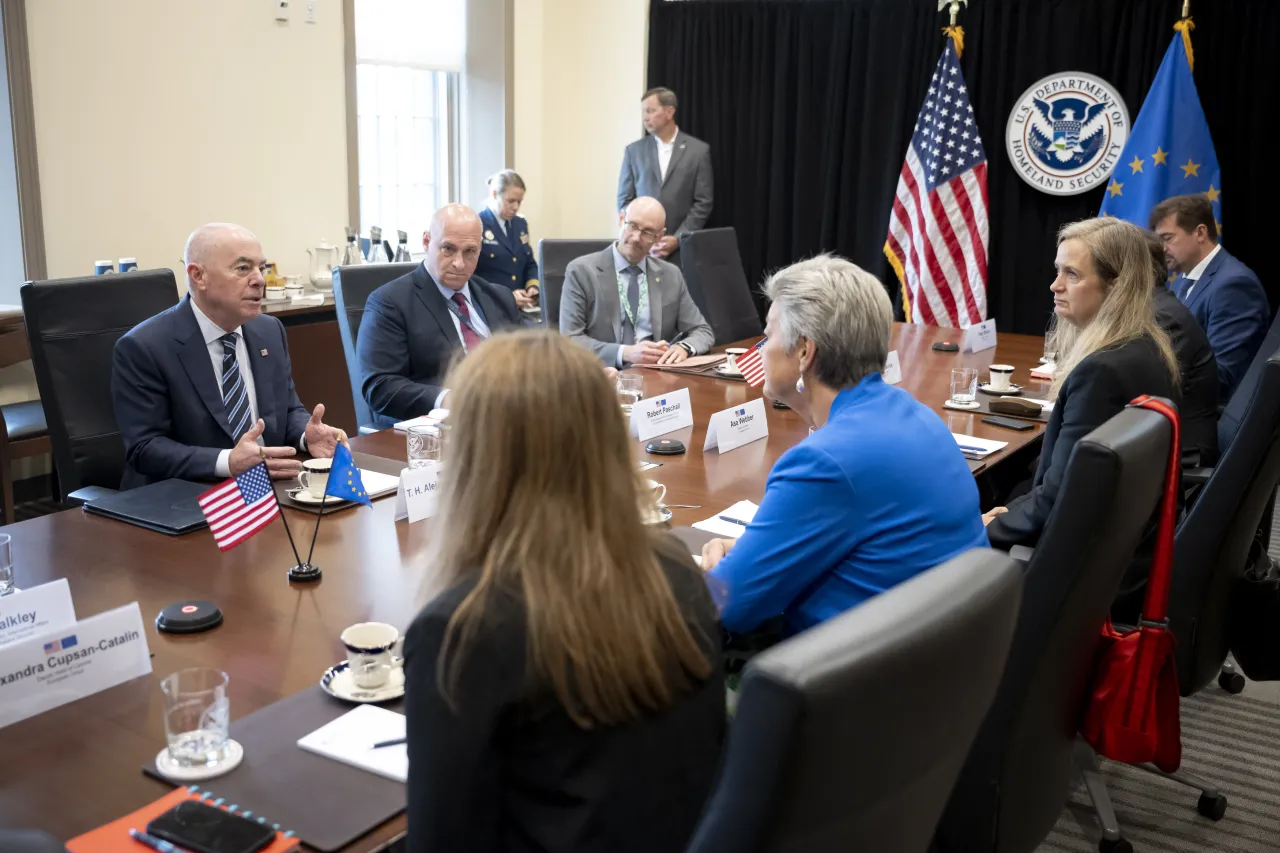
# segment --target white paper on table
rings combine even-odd
[[[702,560],[700,554],[692,554],[691,556],[693,560],[698,567],[702,567]]]
[[[1055,405],[1054,401],[1027,397],[1023,397],[1022,399],[1040,406],[1043,413],[1049,413],[1053,411]]]
[[[406,721],[404,715],[373,705],[359,706],[298,740],[297,747],[396,781],[406,782],[408,767],[407,744],[402,744],[374,749],[376,743],[406,737]]]
[[[738,539],[745,531],[745,527],[734,523],[722,520],[719,516],[725,516],[749,523],[753,520],[758,509],[757,505],[749,501],[739,501],[711,518],[692,524],[694,528],[723,537]]]
[[[978,451],[975,455],[980,458],[990,455],[1008,446],[1008,442],[994,441],[961,434],[951,433],[958,446],[974,448]]]
[[[396,492],[399,485],[399,477],[365,469],[359,469],[362,483],[365,487],[365,492],[372,500]]]

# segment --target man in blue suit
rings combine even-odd
[[[1153,208],[1150,217],[1151,228],[1162,241],[1170,270],[1178,274],[1171,286],[1174,293],[1196,318],[1207,335],[1218,365],[1220,403],[1225,404],[1243,377],[1267,333],[1271,317],[1268,301],[1257,275],[1220,246],[1211,201],[1203,194],[1170,197]]]
[[[454,355],[470,351],[497,331],[523,324],[512,291],[473,276],[482,248],[482,223],[477,213],[458,203],[437,210],[423,239],[426,256],[422,265],[377,289],[367,299],[356,346],[362,378],[361,391],[373,414],[376,425],[384,428],[442,407],[447,390],[442,384]]]
[[[266,260],[257,238],[243,227],[229,224],[208,224],[189,236],[185,254],[188,296],[177,305],[141,323],[118,341],[114,350],[113,387],[114,408],[126,451],[126,467],[121,486],[124,490],[167,478],[206,480],[236,476],[264,460],[273,478],[291,478],[302,469],[295,455],[300,451],[331,458],[338,442],[347,440],[343,431],[323,424],[324,405],[317,405],[309,416],[294,389],[284,329],[279,319],[261,315]]]

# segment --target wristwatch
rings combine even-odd
[[[682,347],[687,351],[690,356],[692,356],[696,354],[692,346],[683,341],[678,341],[677,344]]]

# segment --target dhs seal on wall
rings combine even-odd
[[[1103,186],[1117,164],[1130,131],[1129,113],[1123,100],[1110,84],[1093,75],[1075,72],[1066,72],[1044,78],[1027,89],[1015,105],[1007,123],[1006,136],[1008,156],[1016,171],[1027,183],[1044,192],[1056,195],[1075,195]]]

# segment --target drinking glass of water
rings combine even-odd
[[[619,373],[616,378],[616,390],[619,403],[623,414],[629,417],[632,411],[634,404],[643,398],[643,378],[640,374]]]
[[[11,552],[11,537],[7,534],[0,534],[0,597],[15,591],[15,583]]]
[[[439,427],[430,425],[418,425],[409,427],[407,431],[407,451],[408,465],[410,469],[424,468],[439,462],[441,457],[441,433]]]
[[[179,670],[162,680],[161,687],[164,697],[165,727],[169,756],[178,765],[192,767],[214,766],[226,759],[229,742],[229,699],[227,691],[229,678],[226,673],[208,666]]]
[[[978,371],[973,368],[956,368],[951,371],[950,382],[950,398],[952,403],[963,405],[973,404],[976,400]]]

